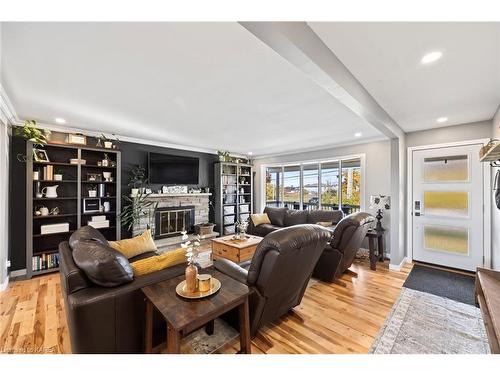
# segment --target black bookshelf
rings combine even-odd
[[[109,227],[99,229],[108,240],[115,240],[120,239],[120,226],[119,213],[120,209],[121,161],[121,154],[119,150],[80,146],[65,144],[48,144],[42,148],[48,156],[48,161],[37,161],[32,159],[34,145],[27,141],[27,194],[26,273],[27,278],[34,276],[58,271],[58,246],[60,242],[68,240],[72,233],[82,226],[86,226],[93,216],[104,216],[109,222]],[[92,212],[84,213],[83,203],[85,198],[98,199],[103,209],[106,201],[107,212]],[[67,224],[68,228],[63,232],[41,234],[42,226],[51,224]],[[57,185],[57,197],[47,197],[45,188]],[[113,181],[105,180],[103,172],[111,173]],[[46,207],[50,214],[41,216],[41,207]],[[97,197],[89,197],[89,190],[97,190]],[[71,163],[69,159],[85,160],[85,162]],[[62,174],[61,180],[54,179],[56,174]],[[38,179],[34,179],[34,172],[38,172]],[[48,167],[52,167],[52,174],[48,172]],[[56,207],[59,212],[54,215]],[[89,178],[97,180],[91,182]]]

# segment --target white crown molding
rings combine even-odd
[[[17,114],[6,92],[0,82],[0,122],[4,125],[10,125],[17,124],[19,121]]]

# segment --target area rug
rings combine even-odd
[[[184,339],[182,341],[182,347],[181,349],[182,353],[201,354],[208,354],[213,352],[222,347],[234,339],[239,335],[239,332],[232,327],[222,319],[215,319],[214,332],[212,335],[208,335],[203,328],[193,332]]]
[[[471,276],[434,268],[419,265],[415,264],[412,269],[403,286],[412,289],[432,294],[475,306],[475,277]]]
[[[479,308],[439,296],[403,287],[400,295],[392,309],[369,352],[375,354],[486,354],[490,352],[484,325]]]

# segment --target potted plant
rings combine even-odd
[[[152,221],[153,214],[158,204],[158,202],[147,200],[149,194],[143,194],[142,192],[138,192],[136,195],[131,197],[126,195],[122,196],[125,203],[121,214],[120,215],[122,223],[129,231],[133,229],[134,224],[138,223],[141,218],[142,217],[146,216],[148,220],[147,228],[150,229]]]
[[[131,169],[130,174],[130,179],[128,185],[131,189],[131,196],[135,196],[139,194],[139,192],[143,193],[145,188],[144,186],[148,180],[146,177],[146,172],[145,168],[139,165],[136,165]]]
[[[35,120],[26,120],[22,126],[17,126],[13,127],[14,135],[21,137],[33,143],[34,149],[40,148],[47,144],[50,134],[50,130],[38,128]],[[26,162],[26,155],[18,154],[17,157],[19,161]]]
[[[231,161],[231,159],[230,155],[228,151],[219,150],[218,149],[217,154],[219,158],[219,161],[226,162]]]
[[[88,188],[88,196],[91,197],[97,197],[97,186],[95,185],[90,185]]]

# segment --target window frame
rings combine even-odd
[[[303,209],[303,169],[304,165],[314,164],[318,164],[318,170],[319,176],[318,180],[319,202],[319,207],[321,207],[321,194],[320,190],[322,181],[322,163],[333,163],[335,162],[339,164],[339,182],[341,185],[342,161],[349,161],[355,159],[360,159],[360,175],[361,179],[360,188],[360,211],[365,211],[365,199],[366,185],[365,164],[366,154],[343,155],[334,158],[322,159],[315,159],[291,161],[276,163],[262,164],[260,167],[261,180],[259,184],[260,194],[260,206],[262,211],[266,205],[266,181],[265,177],[267,168],[281,168],[284,177],[284,168],[288,166],[300,166],[300,209]],[[338,191],[339,210],[342,210],[342,189],[340,184]],[[284,190],[282,190],[282,196],[284,202]],[[284,181],[281,187],[281,189],[284,189]]]

